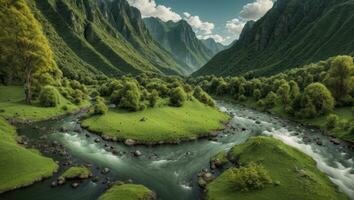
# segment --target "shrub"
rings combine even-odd
[[[121,108],[126,109],[132,111],[136,111],[140,110],[140,106],[141,92],[136,82],[130,81],[126,81],[122,89],[114,91],[111,97],[111,101],[115,104]]]
[[[55,107],[60,104],[60,95],[58,91],[55,87],[51,86],[45,86],[41,91],[39,96],[39,100],[40,104],[41,105],[45,107]]]
[[[332,114],[327,117],[327,121],[326,125],[327,129],[329,129],[330,130],[335,128],[336,126],[337,128],[339,118],[338,117],[337,115],[333,114]]]
[[[258,101],[262,96],[261,91],[259,89],[255,89],[253,93],[253,97]]]
[[[154,90],[150,93],[148,100],[149,100],[149,106],[151,107],[155,107],[159,98],[159,94],[158,91]]]
[[[82,101],[83,100],[85,99],[85,95],[81,90],[77,89],[75,89],[72,94],[73,102],[76,104],[80,104]]]
[[[247,100],[246,96],[245,95],[241,95],[238,97],[238,101],[242,102]]]
[[[233,169],[231,177],[230,176],[232,184],[237,191],[242,191],[259,190],[264,188],[267,184],[271,184],[272,182],[271,178],[270,177],[267,172],[262,165],[252,163],[248,165],[249,166],[238,168],[240,169]]]
[[[107,113],[108,112],[108,108],[105,103],[103,98],[99,96],[98,95],[95,99],[94,110],[94,114],[101,115],[103,115]]]
[[[194,91],[194,97],[195,97],[201,102],[212,107],[216,106],[214,101],[202,88],[198,86]]]
[[[181,107],[187,99],[187,96],[185,92],[182,87],[178,87],[173,89],[172,90],[170,94],[170,105],[172,106]]]

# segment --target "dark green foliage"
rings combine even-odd
[[[337,115],[333,114],[332,114],[327,117],[327,121],[326,125],[327,129],[331,130],[332,129],[333,129],[338,125],[339,119]]]
[[[274,107],[276,103],[276,101],[278,97],[274,92],[269,92],[271,93],[268,93],[266,97],[263,100],[263,106],[269,109]]]
[[[353,23],[354,25],[354,2],[350,0],[342,1],[331,0],[321,1],[309,1],[287,0],[285,1],[277,1],[277,6],[274,6],[266,15],[256,22],[250,22],[245,27],[238,41],[230,48],[221,52],[215,56],[203,67],[192,75],[196,76],[201,75],[213,74],[219,76],[225,76],[245,75],[249,72],[259,75],[266,75],[275,74],[291,68],[298,67],[313,62],[317,62],[335,55],[346,54],[351,54],[354,50],[354,41],[352,37],[354,34]],[[307,83],[313,82],[317,82],[313,76],[302,76]]]
[[[286,82],[281,85],[280,86],[277,91],[278,97],[279,95],[280,100],[284,107],[288,106],[289,105],[291,100],[290,99],[290,89],[291,91],[290,85]]]
[[[141,92],[139,88],[137,83],[134,81],[127,81],[123,83],[123,88],[119,90],[114,91],[111,97],[111,101],[119,107],[122,108],[132,111],[137,111],[141,109],[140,98],[141,100]]]
[[[187,99],[187,95],[185,91],[184,91],[182,87],[179,87],[172,89],[170,93],[170,105],[173,106],[177,107],[181,107]]]
[[[240,191],[260,190],[264,188],[268,185],[272,183],[272,181],[270,177],[267,172],[262,165],[257,164],[253,163],[250,163],[250,164],[244,167],[242,167],[238,169],[233,169],[231,175],[231,179],[232,183],[230,183],[234,185],[235,190]]]
[[[260,90],[259,89],[255,89],[253,93],[253,97],[257,100],[261,99],[262,95]]]
[[[194,97],[198,99],[201,102],[207,105],[214,107],[215,105],[215,103],[213,99],[199,86],[197,86],[194,91]]]
[[[40,93],[39,98],[40,105],[44,107],[55,107],[60,104],[60,94],[56,88],[52,86],[46,86],[44,87],[43,87]]]

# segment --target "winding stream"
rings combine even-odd
[[[107,185],[101,182],[109,181],[126,180],[131,179],[136,183],[142,184],[155,191],[159,199],[171,199],[178,200],[199,199],[201,195],[197,182],[196,174],[202,169],[209,167],[209,158],[219,152],[230,149],[235,144],[243,143],[248,137],[262,134],[271,135],[294,147],[298,148],[316,160],[318,168],[327,174],[336,185],[354,200],[354,151],[349,149],[345,144],[335,145],[330,142],[329,138],[314,130],[262,113],[244,108],[234,104],[220,101],[218,105],[220,109],[234,116],[228,128],[222,131],[215,141],[205,139],[176,145],[166,145],[154,147],[128,147],[120,143],[101,142],[95,143],[96,136],[85,131],[81,133],[77,131],[80,127],[78,123],[79,115],[70,116],[58,121],[44,122],[36,124],[37,128],[29,127],[20,127],[19,132],[37,140],[39,140],[43,133],[47,133],[47,139],[58,142],[63,145],[71,156],[75,163],[92,163],[94,169],[99,176],[100,182],[85,181],[76,189],[72,189],[69,184],[51,189],[50,184],[58,175],[29,187],[10,192],[0,195],[0,199],[11,200],[63,200],[95,200],[105,189]],[[121,155],[114,155],[108,151],[104,144],[119,151]],[[98,172],[105,166],[112,170],[109,174],[103,175]],[[140,150],[144,155],[138,158],[131,155],[136,150]],[[316,145],[315,139],[323,142],[322,146]],[[55,160],[60,160],[60,156],[54,156]],[[64,126],[66,131],[59,131]],[[52,130],[48,135],[48,127]]]

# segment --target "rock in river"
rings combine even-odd
[[[134,146],[135,145],[135,141],[131,139],[126,139],[124,143],[125,145],[130,146]]]

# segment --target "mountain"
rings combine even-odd
[[[136,8],[129,6],[126,0],[29,0],[28,2],[36,18],[41,24],[55,54],[55,59],[65,76],[82,79],[86,76],[93,76],[101,73],[111,76],[118,76],[129,73],[134,74],[145,72],[154,72],[168,74],[186,74],[184,66],[152,39],[143,21],[140,13]]]
[[[226,47],[220,43],[216,42],[214,39],[210,38],[206,39],[201,40],[201,41],[204,45],[205,46],[210,50],[212,51],[213,55],[215,55],[221,51],[225,49],[226,49]]]
[[[189,72],[191,73],[195,71],[205,64],[215,53],[204,45],[203,42],[198,39],[195,33],[192,28],[185,20],[181,20],[177,22],[170,21],[164,22],[157,18],[151,17],[149,18],[145,18],[144,21],[152,37],[153,38],[176,58],[189,66]]]
[[[354,32],[354,0],[313,0],[309,1],[297,0],[277,0],[272,8],[266,15],[256,22],[247,23],[238,41],[230,48],[219,53],[202,68],[193,74],[194,76],[212,74],[224,76],[244,74],[251,71],[258,75],[270,75],[291,68],[325,59],[329,57],[341,54],[350,54],[354,52],[354,42],[353,38]]]

